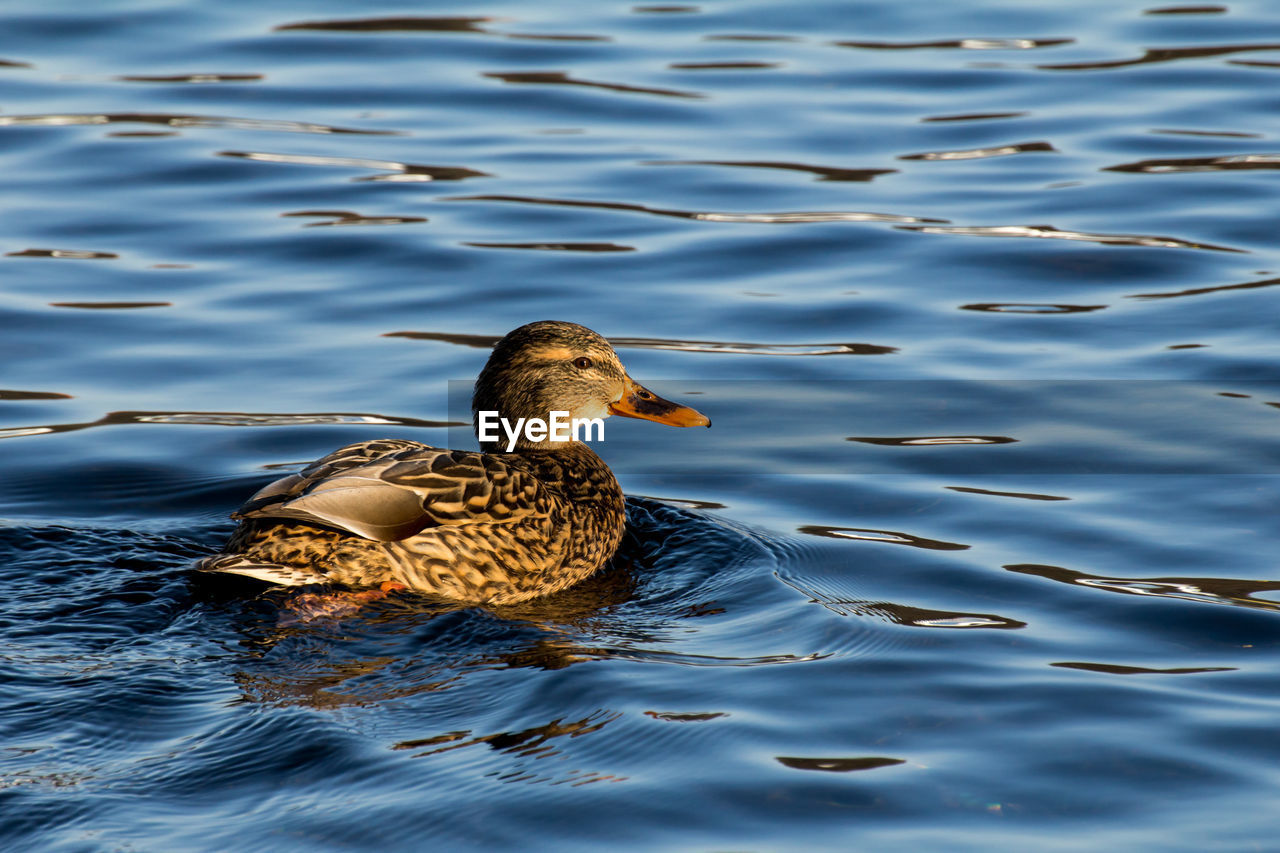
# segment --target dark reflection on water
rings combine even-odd
[[[727,713],[717,712],[693,713],[644,711],[645,715],[657,719],[672,722],[704,722],[729,716]]]
[[[71,395],[55,392],[31,391],[14,390],[0,389],[0,400],[41,400],[72,399]]]
[[[1198,137],[1242,138],[1246,139],[1262,138],[1262,134],[1244,132],[1189,129],[1175,129],[1165,128],[1163,129],[1152,129],[1152,133]]]
[[[111,302],[53,302],[48,304],[52,307],[97,310],[123,310],[164,307],[171,307],[173,303],[167,302],[121,301],[113,301]]]
[[[480,177],[489,177],[488,173],[461,167],[438,166],[344,157],[240,151],[220,151],[218,155],[261,162],[358,168],[384,171],[389,174],[356,177],[353,181],[416,182],[444,180],[449,181]]]
[[[561,737],[579,737],[600,732],[606,725],[621,718],[621,713],[598,712],[576,721],[555,720],[549,723],[518,731],[472,736],[470,732],[464,731],[396,743],[393,748],[399,750],[421,750],[412,757],[424,757],[480,744],[524,758],[546,759],[559,757],[561,753],[554,745],[554,739]],[[563,777],[557,778],[526,772],[522,767],[497,777],[503,781],[533,781],[550,784],[579,783],[598,781],[621,781],[626,778],[575,771]]]
[[[1131,298],[1156,299],[1171,298],[1219,293],[1226,291],[1249,290],[1274,286],[1280,283],[1280,278],[1269,278],[1264,280],[1223,285],[1191,288],[1175,291],[1131,294]]]
[[[1004,436],[952,435],[940,435],[936,436],[900,436],[878,437],[863,436],[847,437],[847,441],[884,446],[901,447],[962,445],[992,445],[1016,443],[1018,439]]]
[[[1073,43],[1076,39],[1068,38],[967,38],[957,39],[911,42],[859,41],[837,41],[836,46],[881,50],[954,49],[983,50],[1020,50],[1046,48]]]
[[[1146,64],[1171,62],[1189,59],[1201,59],[1221,56],[1244,52],[1280,50],[1280,43],[1263,43],[1219,46],[1206,46],[1187,48],[1153,48],[1145,50],[1142,56],[1132,59],[1095,62],[1081,62],[1037,65],[1041,70],[1106,70]]]
[[[349,424],[420,427],[440,427],[463,426],[464,422],[440,421],[357,413],[313,413],[279,414],[222,412],[188,412],[122,411],[108,413],[96,421],[0,428],[0,439],[69,432],[93,428],[137,424],[182,424],[242,427],[329,424]],[[70,395],[51,395],[47,397],[20,397],[0,399],[44,399],[61,398],[70,399]]]
[[[171,137],[181,135],[174,131],[113,131],[105,134],[108,138],[142,139]]]
[[[863,343],[801,344],[770,344],[742,342],[609,337],[610,343],[616,348],[634,348],[691,352],[729,353],[743,355],[779,355],[802,356],[848,355],[880,355],[894,353],[896,348]],[[441,332],[402,331],[387,333],[383,336],[435,341],[488,350],[497,342],[499,336],[472,335]]]
[[[635,247],[618,245],[613,243],[551,243],[547,242],[521,243],[469,242],[462,244],[468,246],[480,248],[513,249],[582,252],[624,252],[635,251]],[[411,333],[390,333],[386,336],[408,337]]]
[[[830,527],[814,525],[807,525],[799,528],[799,532],[819,536],[833,538],[906,545],[933,550],[965,550],[972,546],[963,544],[931,539],[897,531],[839,527]]]
[[[699,93],[665,88],[638,86],[634,85],[590,80],[572,77],[564,71],[531,71],[527,72],[488,72],[483,76],[514,84],[553,85],[580,86],[626,93],[643,94],[679,98],[699,99],[706,96]]]
[[[5,257],[19,257],[69,259],[83,260],[90,259],[94,260],[115,259],[119,257],[117,253],[89,250],[53,249],[42,249],[33,248],[24,250],[5,253]]]
[[[959,122],[982,121],[1018,118],[1030,115],[1026,112],[993,112],[989,113],[975,113],[955,115],[946,115],[926,117],[920,120],[924,122]]]
[[[863,600],[845,597],[843,593],[821,588],[822,584],[810,579],[779,577],[781,581],[808,597],[810,601],[837,615],[848,617],[871,617],[901,626],[923,628],[969,629],[1017,629],[1026,627],[1026,623],[997,615],[938,610],[892,602]]]
[[[301,22],[279,25],[273,28],[277,31],[308,30],[362,32],[404,31],[413,32],[486,33],[477,25],[490,22],[495,19],[484,17],[386,17],[378,18],[344,19]]]
[[[1094,575],[1057,566],[1030,564],[1016,564],[1003,567],[1009,571],[1037,576],[1052,580],[1110,592],[1233,606],[1280,612],[1280,601],[1275,602],[1255,596],[1280,591],[1280,580],[1270,581],[1224,578],[1185,577],[1123,578]]]
[[[990,490],[972,487],[946,486],[948,490],[972,494],[1018,498],[1030,500],[1049,501],[1059,501],[1070,500],[1071,498],[1064,496],[1034,493]]]
[[[779,756],[776,761],[792,769],[821,771],[828,772],[847,772],[873,769],[907,763],[901,759],[881,757],[835,758],[808,758]]]
[[[196,73],[192,74],[156,75],[122,75],[116,79],[126,82],[161,83],[232,83],[255,82],[265,79],[264,75],[258,74],[231,74],[209,73]]]
[[[1089,242],[1104,245],[1194,249],[1226,252],[1245,253],[1244,249],[1195,242],[1172,237],[1135,234],[1106,234],[1066,230],[1047,225],[966,226],[948,225],[901,225],[897,228],[923,233],[989,237],[1034,238]]]
[[[1143,14],[1150,15],[1208,14],[1224,14],[1229,11],[1228,7],[1216,5],[1183,5],[1153,8],[1143,10]]]
[[[801,40],[793,36],[758,34],[717,34],[715,35],[707,35],[702,38],[707,41],[734,41],[757,42],[790,42]]]
[[[640,212],[659,216],[711,222],[781,224],[840,222],[946,222],[937,219],[879,213],[848,211],[793,211],[770,213],[744,213],[697,211],[652,208],[642,205],[627,203],[497,195],[455,196],[446,201],[481,201],[504,202]]]
[[[228,128],[252,130],[321,134],[387,135],[395,131],[359,129],[272,119],[258,119],[187,114],[147,113],[80,113],[76,114],[45,114],[0,116],[0,127],[56,127],[86,125],[106,125],[120,123],[158,124],[179,128]]]
[[[764,70],[782,67],[781,63],[758,62],[748,61],[738,61],[734,62],[690,62],[670,63],[667,67],[678,70]]]
[[[771,169],[808,172],[818,175],[817,181],[843,181],[868,182],[881,175],[894,174],[900,171],[895,169],[851,169],[780,162],[758,161],[649,161],[642,164],[660,166],[697,165]]]
[[[319,217],[322,221],[305,223],[304,227],[330,226],[375,225],[390,225],[424,223],[428,221],[425,217],[405,216],[365,216],[352,211],[313,210],[281,213],[282,217]]]
[[[973,303],[960,306],[962,310],[978,311],[994,313],[1025,314],[1065,314],[1084,313],[1102,310],[1110,306],[1104,305],[1039,304],[1033,303]]]
[[[913,154],[899,155],[897,159],[902,160],[945,161],[983,159],[1032,152],[1057,152],[1051,143],[1041,141],[1009,144],[973,149],[927,152]]]
[[[1167,674],[1197,674],[1202,673],[1236,671],[1237,667],[1177,667],[1157,668],[1100,663],[1082,662],[1056,662],[1049,665],[1062,668],[1122,675]]]
[[[1275,169],[1280,168],[1280,154],[1248,154],[1190,158],[1172,158],[1152,159],[1106,167],[1106,171],[1145,173],[1169,173],[1240,170]]]

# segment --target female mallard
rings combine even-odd
[[[693,409],[661,399],[630,379],[608,341],[590,329],[568,322],[544,321],[521,326],[497,343],[477,381],[472,403],[483,452],[453,451],[395,438],[351,444],[260,490],[232,516],[242,522],[221,553],[199,561],[201,570],[235,573],[289,586],[334,582],[357,586],[400,586],[463,601],[507,605],[561,590],[595,573],[614,554],[625,529],[624,497],[610,469],[584,442],[552,440],[522,429],[511,444],[505,428],[487,434],[479,431],[480,413],[495,412],[514,426],[519,418],[552,421],[552,412],[569,421],[623,415],[678,426],[710,426],[710,420]]]

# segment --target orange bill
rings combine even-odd
[[[678,427],[710,426],[711,422],[709,418],[692,408],[663,399],[627,377],[624,392],[620,400],[609,405],[610,414],[649,420]]]

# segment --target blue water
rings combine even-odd
[[[1274,214],[1280,194],[1280,16],[1272,3],[706,2],[690,5],[365,3],[13,0],[0,11],[0,569],[7,592],[0,607],[0,847],[47,851],[546,849],[551,850],[1242,850],[1274,847],[1280,630],[1280,260]],[[611,421],[601,451],[628,492],[631,534],[611,567],[574,590],[515,609],[463,608],[400,593],[347,616],[298,622],[287,592],[189,574],[233,529],[227,515],[260,485],[349,441],[387,436],[469,448],[465,394],[494,340],[521,323],[550,318],[580,322],[612,338],[633,377],[712,416],[710,431]]]

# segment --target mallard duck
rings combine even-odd
[[[335,582],[354,587],[405,588],[467,602],[508,605],[561,590],[593,574],[612,557],[625,531],[624,495],[610,469],[576,432],[566,441],[541,437],[536,430],[481,430],[482,424],[493,426],[493,411],[513,425],[521,418],[551,421],[554,413],[573,419],[602,419],[614,414],[684,427],[711,425],[708,418],[693,409],[662,399],[632,380],[607,340],[588,328],[568,322],[542,321],[516,328],[498,342],[476,382],[472,405],[482,452],[442,449],[407,440],[385,439],[350,444],[259,490],[232,517],[241,522],[221,553],[199,561],[200,570],[240,574],[287,586]]]

